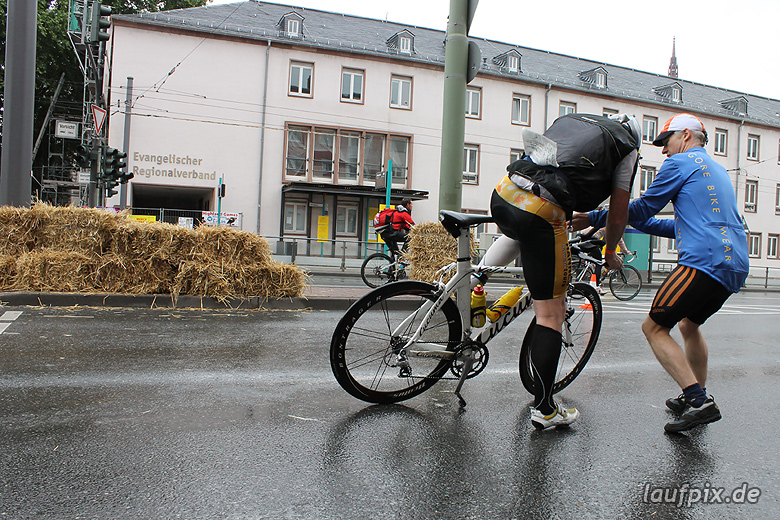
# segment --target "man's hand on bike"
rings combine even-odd
[[[608,268],[611,270],[618,270],[622,268],[623,262],[621,257],[617,253],[613,252],[605,255],[604,259]]]
[[[574,212],[572,218],[568,223],[568,227],[569,231],[579,231],[584,229],[590,227],[589,216],[587,212],[583,213],[578,212]]]

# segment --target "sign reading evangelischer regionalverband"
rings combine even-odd
[[[139,152],[133,152],[132,159],[132,172],[136,178],[158,178],[190,180],[218,180],[217,171],[203,171],[203,159],[187,155],[182,156],[174,154],[146,154]]]

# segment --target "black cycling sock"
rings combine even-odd
[[[693,406],[697,408],[701,406],[707,398],[707,396],[704,390],[698,382],[694,384],[687,387],[683,389],[683,393],[687,402],[688,402]]]
[[[555,409],[552,389],[555,379],[561,348],[562,336],[561,332],[536,324],[534,329],[531,353],[531,367],[535,382],[535,396],[534,407],[545,415],[551,414]]]

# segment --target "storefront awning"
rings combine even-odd
[[[282,189],[283,193],[329,193],[333,194],[346,195],[370,197],[384,200],[386,195],[386,189],[369,186],[355,185],[338,185],[322,183],[292,182],[284,185]],[[408,198],[414,200],[424,200],[428,198],[430,192],[421,190],[399,189],[393,188],[390,193],[393,198]]]

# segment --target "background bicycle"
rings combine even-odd
[[[481,327],[473,327],[471,320],[471,274],[476,273],[522,273],[521,267],[472,266],[469,247],[469,226],[491,221],[491,217],[441,211],[441,221],[447,231],[458,240],[457,262],[440,270],[441,276],[438,282],[403,281],[378,287],[361,298],[351,306],[336,326],[331,343],[331,368],[339,384],[354,397],[373,403],[388,403],[402,401],[420,394],[443,378],[458,381],[455,391],[463,406],[465,402],[459,393],[464,381],[481,373],[489,361],[488,343],[532,304],[531,296],[527,291],[499,317]],[[572,382],[582,370],[593,352],[600,331],[602,316],[601,300],[593,287],[585,283],[573,283],[567,295],[567,312],[562,331],[562,348],[554,390],[559,391]],[[530,366],[530,333],[526,332],[520,354],[519,368],[524,387],[533,393],[534,381]],[[445,284],[441,281],[454,269],[456,274]],[[533,320],[528,331],[533,330]]]
[[[591,238],[586,235],[582,235],[571,240],[570,245],[572,252],[572,279],[576,282],[589,282],[596,272],[597,267],[605,268],[605,262],[592,256],[594,252],[599,250],[606,244],[603,240]],[[606,275],[610,292],[619,300],[625,301],[633,299],[640,291],[642,287],[642,282],[640,272],[628,263],[634,259],[636,254],[631,253],[631,260],[625,261],[626,253],[620,252],[624,259],[623,266],[619,269],[611,270],[602,276],[602,281]]]
[[[376,288],[389,282],[407,279],[408,262],[404,261],[402,254],[395,254],[389,250],[389,254],[381,253],[375,253],[370,255],[363,261],[360,271],[361,277],[365,284],[372,288]]]

